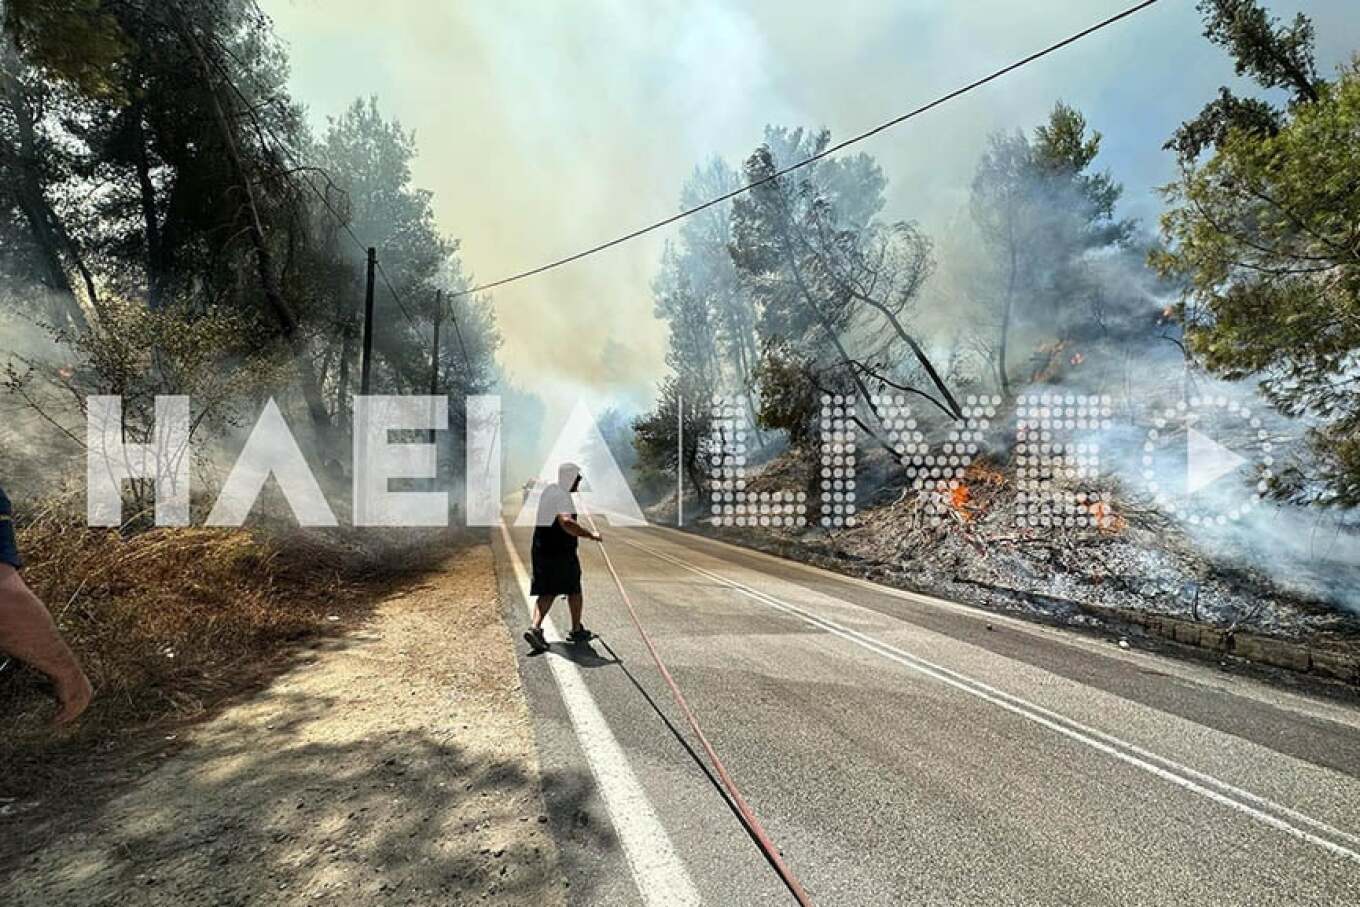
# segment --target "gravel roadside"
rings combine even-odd
[[[139,903],[153,905],[428,903],[562,904],[565,888],[544,812],[532,728],[517,673],[511,639],[499,615],[491,549],[483,544],[459,552],[423,584],[388,598],[361,629],[318,645],[314,655],[261,691],[184,734],[184,747],[102,806],[85,827],[39,845],[0,886],[0,901],[16,905]],[[9,819],[3,833],[23,835],[22,824]]]

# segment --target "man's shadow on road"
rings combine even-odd
[[[590,641],[579,643],[560,641],[549,642],[547,649],[527,653],[526,658],[536,658],[551,654],[571,662],[582,668],[598,668],[624,664],[608,645],[597,635]],[[598,642],[609,652],[610,658],[603,657],[593,646],[592,642]]]

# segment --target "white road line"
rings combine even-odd
[[[779,570],[793,570],[830,581],[850,584],[874,593],[891,597],[917,605],[949,611],[974,621],[1005,625],[1033,637],[1050,640],[1102,656],[1137,664],[1147,653],[1137,651],[1111,651],[1108,645],[1063,629],[957,602],[899,588],[704,535],[684,532],[684,539],[698,542],[705,555],[721,560],[721,554],[712,550],[705,550],[704,545],[761,561]],[[1290,710],[1298,714],[1360,729],[1355,711],[1339,705],[1307,699],[1289,691],[1273,688],[1264,691],[1257,683],[1238,679],[1230,693],[1261,703]],[[1203,683],[1202,676],[1172,661],[1164,661],[1160,669],[1192,682]],[[681,530],[653,524],[650,529],[667,534],[680,534]]]
[[[743,593],[748,597],[858,645],[874,653],[965,692],[1229,808],[1298,839],[1323,848],[1337,856],[1360,863],[1360,851],[1337,841],[1360,847],[1360,838],[1319,820],[1144,749],[966,675],[938,665],[726,577],[692,565],[642,544],[623,538],[626,544]]]
[[[583,679],[577,665],[564,658],[549,656],[548,660],[579,743],[587,759],[641,897],[649,905],[699,905],[701,899],[623,751]],[[532,611],[529,576],[504,523],[499,528],[528,611]],[[554,643],[561,640],[550,618],[544,624],[545,636]]]

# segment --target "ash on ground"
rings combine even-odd
[[[1027,526],[1013,469],[983,460],[975,461],[956,485],[929,495],[915,488],[887,457],[865,454],[860,463],[861,486],[876,489],[859,497],[852,527],[822,527],[815,504],[807,526],[761,526],[759,516],[747,517],[744,526],[715,526],[706,506],[689,528],[724,539],[912,591],[1073,625],[1100,625],[1106,609],[1156,613],[1215,626],[1332,647],[1360,647],[1360,616],[1348,607],[1345,591],[1360,588],[1360,567],[1345,575],[1333,567],[1315,574],[1300,572],[1288,585],[1256,568],[1249,554],[1221,546],[1212,551],[1152,505],[1113,485],[1091,490],[1086,525]],[[787,452],[752,470],[745,487],[748,498],[794,488],[814,488],[809,467]],[[673,520],[674,500],[664,505]]]

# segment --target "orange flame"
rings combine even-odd
[[[950,491],[950,504],[956,509],[962,509],[971,501],[971,492],[966,484],[961,483]]]
[[[972,506],[973,499],[971,491],[966,483],[960,481],[952,487],[943,483],[939,486],[937,493],[942,504],[947,507],[964,523],[970,522],[975,516],[976,507]]]

